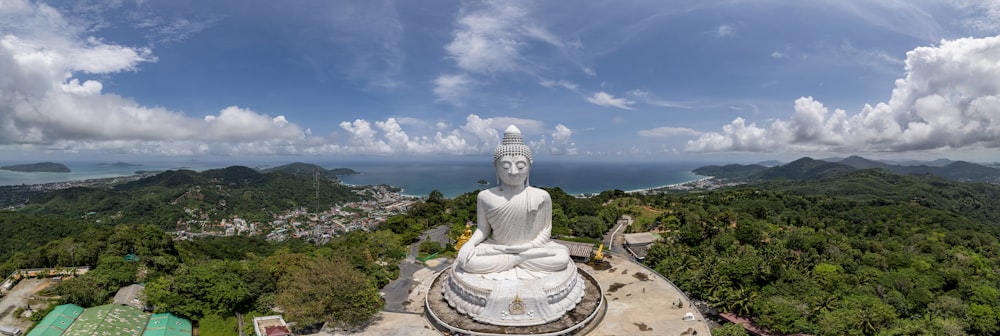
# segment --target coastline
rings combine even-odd
[[[687,187],[694,188],[698,184],[715,178],[710,176],[697,175],[702,177],[693,180],[665,185],[642,189],[638,189],[626,191],[624,192],[629,193],[639,193],[652,192],[661,190],[666,189],[681,189],[681,187]]]
[[[630,193],[649,192],[666,188],[678,188],[693,183],[704,182],[706,177],[691,172],[700,164],[683,162],[631,163],[626,162],[614,163],[603,162],[589,163],[558,162],[533,169],[531,179],[533,187],[559,188],[569,195],[585,197],[609,190],[626,190]],[[349,186],[387,185],[399,189],[399,194],[408,197],[425,198],[434,190],[439,190],[448,199],[493,186],[477,184],[479,180],[491,181],[493,172],[477,162],[431,162],[403,165],[380,162],[336,162],[337,167],[349,167],[359,174],[338,176],[340,183]],[[68,165],[75,171],[71,175],[54,176],[42,173],[0,173],[0,185],[16,186],[50,184],[82,184],[89,179],[128,178],[136,175],[135,167],[109,168],[88,162],[75,162]],[[181,165],[187,170],[200,171],[235,165],[231,163],[211,162],[144,162],[142,168],[146,171],[158,171],[178,169]]]

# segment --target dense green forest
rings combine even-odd
[[[667,211],[658,219],[670,238],[651,247],[646,262],[695,297],[706,300],[719,310],[749,317],[772,332],[829,335],[993,334],[1000,331],[1000,273],[1000,245],[998,241],[1000,210],[1000,186],[976,183],[960,183],[929,176],[900,176],[883,170],[863,170],[835,178],[807,181],[771,180],[757,184],[703,193],[682,193],[643,197],[643,202]]]

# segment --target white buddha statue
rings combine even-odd
[[[584,284],[577,272],[566,247],[550,240],[552,203],[547,191],[527,185],[532,162],[530,149],[524,144],[519,130],[512,125],[505,131],[503,141],[494,152],[494,164],[499,182],[497,186],[479,193],[477,199],[477,229],[459,251],[455,265],[452,269],[444,294],[450,305],[480,322],[501,325],[535,325],[553,321],[575,306],[582,296]]]

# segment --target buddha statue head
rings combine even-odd
[[[520,130],[516,126],[512,125],[506,129],[502,140],[495,150],[493,160],[500,186],[527,186],[532,160],[530,148],[524,144]]]

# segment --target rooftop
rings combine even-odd
[[[650,232],[643,232],[639,233],[632,233],[624,234],[625,243],[628,245],[647,245],[652,243],[660,239],[660,237]]]
[[[82,307],[72,304],[65,304],[56,307],[26,335],[31,336],[55,336],[62,335],[84,311]]]
[[[149,315],[136,308],[112,304],[87,308],[67,330],[63,335],[68,336],[102,336],[125,335],[137,335],[142,332],[149,317]]]

